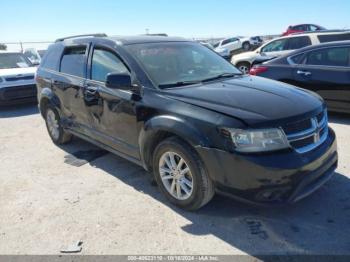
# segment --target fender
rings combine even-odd
[[[139,139],[140,151],[141,159],[146,170],[149,170],[151,165],[150,161],[151,159],[151,150],[154,149],[154,143],[157,142],[158,137],[161,132],[165,132],[173,134],[178,136],[194,147],[199,145],[204,147],[209,145],[209,140],[193,125],[189,123],[178,117],[167,115],[163,115],[154,117],[145,122],[144,126],[141,130],[139,135]]]
[[[43,110],[46,105],[49,104],[55,107],[58,111],[62,111],[60,110],[61,108],[60,101],[58,98],[50,88],[45,87],[45,88],[42,89],[40,93],[39,106],[40,111],[43,117]]]

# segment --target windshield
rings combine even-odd
[[[239,70],[214,52],[199,44],[190,42],[179,42],[173,43],[168,42],[164,43],[138,44],[126,46],[129,51],[139,62],[154,83],[160,87],[171,87],[184,85],[204,81],[210,79],[214,79],[224,77],[231,77],[237,74],[241,74]]]
[[[32,66],[30,62],[25,58],[23,54],[19,53],[0,53],[0,69],[15,68],[23,68],[30,67]]]

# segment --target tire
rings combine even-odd
[[[213,184],[206,172],[204,166],[199,157],[192,147],[180,139],[175,137],[171,137],[161,142],[155,149],[153,157],[153,170],[155,179],[161,191],[171,203],[183,209],[194,211],[200,208],[209,202],[213,197],[215,192]],[[167,163],[171,162],[170,154],[174,154],[173,158],[177,167],[180,163],[182,157],[183,160],[182,165],[179,170],[174,171],[173,175],[168,172],[164,172],[164,169],[172,170],[171,168]],[[189,171],[182,176],[180,171],[186,171],[188,167]],[[180,188],[180,195],[178,192],[178,188]],[[174,177],[169,179],[166,177]],[[180,176],[177,179],[176,176]],[[192,187],[189,186],[191,183]]]
[[[251,49],[251,46],[249,42],[244,42],[242,46],[243,50],[248,51]]]
[[[246,62],[239,62],[236,66],[242,73],[247,74],[248,74],[251,67],[250,63]]]
[[[71,141],[72,137],[72,135],[64,130],[61,124],[60,117],[58,112],[53,106],[49,105],[48,105],[45,110],[45,119],[46,125],[49,135],[53,142],[57,145],[65,144]],[[51,129],[55,127],[55,130]]]

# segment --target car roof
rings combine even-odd
[[[109,36],[111,37],[101,34],[95,34],[93,35],[88,35],[74,36],[63,38],[58,39],[54,42],[57,43],[69,44],[72,43],[83,43],[92,39],[97,40],[107,40],[112,41],[119,45],[124,45],[139,44],[148,43],[171,42],[187,42],[191,41],[184,38],[178,37],[158,36],[151,35],[129,36]]]
[[[106,38],[115,41],[117,44],[122,45],[140,44],[145,43],[149,43],[170,42],[187,42],[191,41],[184,38],[178,37],[159,36],[144,35],[140,36],[116,36],[108,37]]]
[[[350,46],[350,40],[347,40],[343,41],[336,41],[323,43],[315,45],[313,45],[298,49],[292,52],[276,58],[272,59],[266,63],[272,63],[277,62],[281,60],[283,60],[289,57],[295,56],[302,53],[310,51],[315,50],[322,48],[332,47],[345,46]]]

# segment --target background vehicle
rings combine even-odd
[[[298,24],[300,25],[289,26],[286,31],[282,34],[282,36],[286,36],[294,33],[309,32],[324,30],[326,30],[327,29],[323,27],[318,25],[312,24]]]
[[[213,50],[221,56],[227,60],[231,59],[230,58],[230,54],[229,50],[224,48],[218,49],[215,51],[213,45],[209,44],[211,43],[205,42],[200,42],[202,45],[212,50]]]
[[[31,63],[22,53],[16,52],[12,52],[0,51],[0,105],[4,105],[8,104],[26,102],[36,101],[36,89],[34,76],[36,71],[36,67],[34,67]]]
[[[285,82],[316,92],[326,100],[329,110],[350,113],[350,41],[343,41],[341,42],[333,42],[309,47],[301,49],[290,54],[264,63],[253,67],[250,72],[253,75],[257,75],[268,78]]]
[[[241,49],[246,50],[250,50],[251,46],[250,38],[238,37],[230,37],[232,38],[227,38],[222,40],[215,44],[214,43],[214,47],[215,51],[219,52],[223,49],[227,49],[231,54],[234,51]]]
[[[284,55],[301,48],[311,45],[315,45],[320,43],[336,41],[350,40],[350,31],[324,31],[320,32],[308,33],[303,34],[291,35],[274,39],[264,44],[260,47],[253,51],[235,55],[231,59],[231,63],[233,64],[243,72],[248,73],[254,60],[256,60],[258,56],[276,57]]]
[[[29,49],[25,49],[23,53],[30,61],[33,65],[39,65],[41,61],[41,57],[38,51],[34,48],[27,48]]]
[[[91,142],[140,165],[152,173],[161,191],[170,202],[186,209],[195,210],[206,204],[213,196],[215,191],[235,196],[255,203],[274,204],[293,203],[312,193],[330,178],[337,165],[336,141],[334,132],[328,126],[324,102],[316,95],[279,82],[243,74],[228,62],[201,45],[181,38],[159,37],[127,37],[109,38],[92,35],[96,37],[74,37],[58,40],[49,50],[38,70],[37,79],[39,106],[50,136],[55,144],[61,144],[69,141],[72,134]],[[317,128],[308,128],[316,122]],[[310,135],[318,138],[309,140]]]
[[[250,42],[252,46],[260,46],[263,42],[263,41],[260,36],[254,36],[250,38]]]

